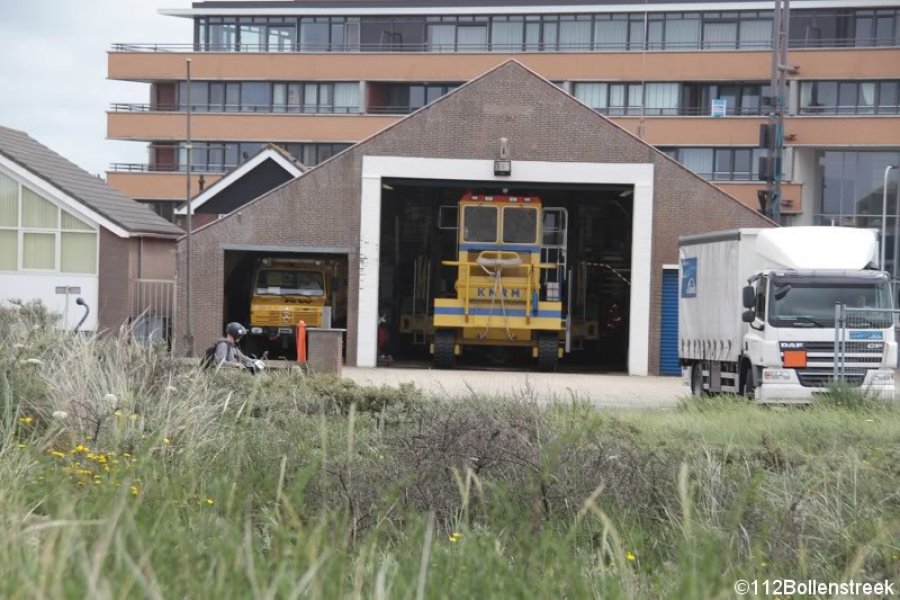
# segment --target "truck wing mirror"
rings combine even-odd
[[[752,309],[755,305],[755,291],[753,287],[748,285],[742,289],[742,299],[743,307],[747,309]]]
[[[756,314],[755,316],[755,311],[751,310],[747,310],[742,313],[742,321],[746,323],[753,323],[755,320]]]

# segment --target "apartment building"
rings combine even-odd
[[[108,114],[108,137],[148,145],[146,164],[113,164],[108,181],[127,195],[149,203],[166,217],[186,195],[186,107],[190,95],[193,145],[191,171],[192,195],[273,142],[307,165],[315,165],[512,57],[745,203],[757,208],[759,125],[766,122],[773,21],[772,3],[750,0],[674,2],[666,0],[567,0],[558,4],[528,0],[321,0],[243,1],[199,1],[187,10],[161,10],[168,17],[193,19],[195,38],[180,45],[118,43],[109,51],[109,78],[149,83],[146,104],[113,104]],[[900,162],[900,0],[794,0],[791,4],[783,221],[787,224],[845,224],[880,227],[884,168]],[[898,173],[890,176],[888,213],[895,215]],[[187,58],[191,60],[190,94],[186,82]],[[890,215],[888,230],[892,232],[898,221]],[[423,135],[443,135],[425,128]]]

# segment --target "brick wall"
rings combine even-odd
[[[500,137],[508,138],[512,160],[617,163],[653,163],[655,167],[649,367],[652,372],[658,372],[659,322],[662,264],[677,262],[677,236],[734,227],[760,227],[772,224],[761,216],[581,104],[551,84],[513,61],[496,69],[354,147],[193,235],[193,325],[197,349],[203,348],[221,335],[224,255],[222,244],[349,247],[358,249],[362,156],[375,155],[493,160],[497,155]],[[347,358],[351,362],[355,359],[359,261],[358,251],[349,257]],[[178,306],[185,307],[185,240],[178,244]],[[177,342],[184,333],[184,312],[179,310]]]
[[[99,306],[97,307],[100,331],[115,332],[126,322],[129,316],[129,281],[130,277],[132,248],[135,240],[120,237],[101,227],[100,239],[99,274]]]

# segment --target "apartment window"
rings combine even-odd
[[[265,51],[266,47],[265,43],[267,36],[266,18],[258,18],[254,19],[242,18],[240,22],[239,31],[239,50],[245,52],[258,52]]]
[[[560,50],[581,52],[590,51],[592,48],[592,34],[593,28],[591,15],[564,15],[560,17],[558,46]]]
[[[704,14],[703,23],[703,48],[720,50],[729,49],[734,49],[738,47],[738,13],[713,13],[711,14]]]
[[[691,83],[681,84],[681,105],[678,114],[693,115],[710,115],[712,100],[718,99],[726,101],[726,114],[730,116],[737,115],[759,115],[761,110],[760,98],[768,86],[757,83],[739,83],[723,85],[712,83]]]
[[[208,21],[208,39],[206,45],[206,49],[213,52],[234,51],[237,41],[237,23],[235,18],[210,18]]]
[[[608,106],[608,85],[605,83],[576,83],[574,86],[573,95],[581,101],[592,108],[601,112],[605,113]]]
[[[481,52],[487,50],[488,36],[488,32],[487,25],[483,23],[460,23],[457,28],[457,49],[461,52]]]
[[[241,112],[269,112],[271,105],[271,85],[263,82],[242,82],[240,90],[241,97],[240,106]]]
[[[644,104],[644,114],[649,115],[678,115],[679,83],[649,83],[644,86],[645,99]]]
[[[524,18],[520,16],[501,16],[492,18],[491,29],[491,50],[497,52],[509,52],[520,51],[523,49],[525,26]]]
[[[360,43],[362,48],[367,51],[420,51],[424,50],[425,34],[425,23],[423,19],[396,17],[373,17],[371,18],[362,18],[359,24],[360,30]]]
[[[628,50],[628,38],[630,31],[630,25],[628,19],[629,15],[625,14],[614,14],[610,15],[597,15],[594,24],[594,50]]]
[[[835,10],[797,10],[791,12],[790,43],[791,47],[835,47],[852,46],[863,47],[900,45],[900,12],[895,8],[888,9],[866,10],[839,9]]]
[[[663,150],[668,154],[680,162],[687,168],[705,179],[716,181],[753,181],[757,179],[757,168],[758,158],[765,153],[765,149],[755,148],[737,148],[718,147],[714,148],[674,148]],[[783,178],[788,179],[789,175],[785,173]]]
[[[301,19],[300,30],[300,50],[303,52],[322,52],[332,50],[330,43],[330,36],[331,28],[329,18],[309,18],[307,19]]]
[[[900,81],[805,81],[801,83],[800,108],[800,115],[819,114],[900,114],[900,106],[898,106],[898,88]]]
[[[266,36],[267,48],[267,52],[288,52],[293,51],[296,47],[297,34],[296,24],[285,21],[280,23],[274,23],[269,25]]]

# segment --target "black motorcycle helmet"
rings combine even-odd
[[[236,341],[240,340],[247,332],[243,325],[237,322],[232,322],[227,325],[226,330],[226,335],[229,335]]]

